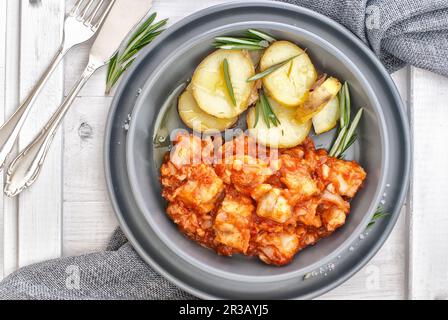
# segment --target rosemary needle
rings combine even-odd
[[[261,105],[260,107],[260,100],[257,100],[255,107],[255,121],[254,126],[255,128],[257,124],[259,119]]]
[[[272,108],[264,92],[261,91],[259,94],[259,98],[255,106],[255,122],[254,127],[257,125],[260,114],[261,113],[263,120],[268,128],[272,127],[271,126],[275,127],[281,124],[275,113]]]
[[[227,91],[231,99],[234,106],[236,106],[236,101],[234,93],[233,86],[231,82],[228,60],[225,58],[223,61],[223,72],[227,89]]]
[[[355,131],[360,121],[363,111],[362,107],[359,109],[352,122],[350,124],[351,103],[349,89],[346,81],[341,89],[339,95],[340,123],[340,127],[339,132],[328,155],[335,157],[342,157],[346,150],[355,142],[357,137]]]
[[[284,66],[302,54],[301,54],[294,56],[286,60],[276,64],[257,74],[251,77],[246,80],[248,82],[252,82],[262,78],[272,73],[280,68]]]
[[[163,27],[167,24],[168,19],[162,20],[156,23],[154,23],[157,14],[153,13],[141,24],[127,42],[125,48],[117,52],[112,58],[109,63],[106,78],[106,93],[109,93],[111,89],[116,83],[126,69],[128,69],[141,49],[150,43],[159,35],[164,31]]]
[[[270,35],[261,31],[254,29],[249,29],[248,32],[248,36],[257,38],[262,39],[270,43],[271,43],[277,40],[276,39]]]
[[[254,29],[249,29],[246,33],[246,37],[221,36],[215,38],[214,47],[227,50],[264,50],[273,42],[277,40],[268,34]]]
[[[367,229],[371,228],[378,220],[390,214],[383,211],[385,210],[380,206],[378,206],[378,207],[372,218],[367,227]]]

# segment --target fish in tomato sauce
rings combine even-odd
[[[220,255],[230,256],[240,254],[257,257],[265,263],[279,266],[288,264],[300,250],[330,235],[344,224],[350,211],[350,201],[361,188],[366,177],[366,172],[358,163],[332,157],[323,149],[316,149],[312,140],[308,138],[299,146],[286,149],[271,149],[259,145],[249,137],[242,135],[217,147],[213,145],[213,141],[184,133],[177,135],[171,152],[165,156],[161,171],[162,196],[168,201],[167,214],[178,226],[181,232],[201,245],[216,251]]]

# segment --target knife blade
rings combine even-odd
[[[143,19],[150,9],[152,5],[152,0],[116,0],[112,8],[102,26],[96,39],[91,47],[90,54],[105,64],[112,58],[114,54],[119,48],[122,42],[133,28]]]

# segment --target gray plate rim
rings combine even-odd
[[[409,129],[401,99],[391,78],[383,66],[377,59],[367,46],[342,26],[315,12],[307,9],[287,4],[267,1],[258,1],[244,4],[233,2],[210,7],[185,18],[173,25],[166,33],[177,28],[181,27],[200,17],[216,11],[230,7],[247,6],[271,6],[276,7],[280,6],[292,10],[301,11],[318,19],[324,19],[336,29],[340,32],[347,34],[353,39],[366,54],[370,56],[387,83],[386,85],[394,89],[392,93],[395,99],[395,103],[399,106],[398,111],[402,123],[401,124],[405,130],[404,134],[405,145],[403,146],[406,162],[404,166],[403,186],[400,191],[397,198],[397,203],[402,204],[406,193],[409,180],[410,156],[410,140]],[[179,279],[174,278],[157,265],[154,260],[149,257],[133,236],[126,223],[120,211],[120,206],[114,194],[114,186],[111,177],[112,172],[110,165],[111,146],[110,142],[112,125],[119,96],[123,94],[123,91],[133,72],[148,51],[162,42],[164,37],[162,36],[147,48],[137,60],[125,76],[118,88],[109,113],[106,129],[104,155],[107,186],[112,205],[116,213],[121,226],[126,235],[140,255],[157,271],[174,283],[185,290],[203,298],[216,298],[183,284]],[[348,279],[372,258],[382,245],[390,233],[399,215],[395,213],[388,223],[382,234],[381,239],[378,239],[368,254],[362,258],[344,275],[337,280],[315,291],[306,297],[313,297],[321,294],[339,285]]]

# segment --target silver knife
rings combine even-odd
[[[11,197],[15,196],[28,187],[32,185],[37,178],[49,149],[54,136],[63,118],[80,90],[93,74],[100,68],[107,64],[119,48],[121,43],[127,35],[142,19],[147,14],[150,9],[152,4],[152,0],[116,0],[104,23],[90,51],[88,64],[79,80],[39,134],[34,139],[12,162],[8,168],[4,192],[7,196]]]

